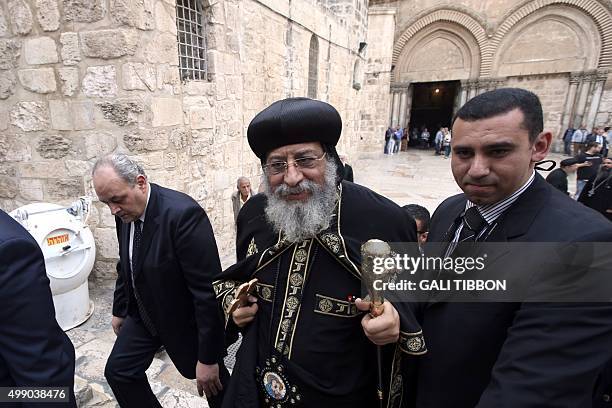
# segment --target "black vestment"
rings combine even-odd
[[[364,297],[360,276],[360,246],[369,239],[376,238],[389,242],[416,242],[415,222],[398,206],[387,199],[359,185],[342,182],[339,192],[340,199],[330,227],[312,239],[295,244],[286,243],[281,234],[275,233],[265,219],[266,197],[260,193],[245,204],[238,219],[237,253],[238,263],[223,272],[214,287],[223,307],[231,303],[236,285],[254,277],[259,279],[256,291],[259,308],[255,320],[243,329],[243,342],[238,354],[230,385],[223,406],[246,408],[264,406],[343,407],[376,406],[376,348],[366,337],[361,326],[362,313],[357,310],[351,297]],[[386,406],[399,407],[401,403],[402,379],[399,371],[401,356],[419,355],[425,352],[424,340],[409,303],[393,304],[400,314],[401,324],[400,342],[383,347]],[[287,389],[295,403],[289,401],[266,404],[263,398],[262,375],[271,356],[280,356],[287,382]],[[230,336],[236,328],[228,316],[227,331]]]

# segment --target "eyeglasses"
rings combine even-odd
[[[319,157],[305,157],[299,158],[289,162],[285,161],[275,161],[271,163],[266,164],[262,166],[265,173],[269,175],[276,175],[283,174],[288,170],[289,165],[293,165],[297,168],[301,170],[308,169],[312,169],[317,166],[317,162],[321,161],[326,155],[326,151]]]

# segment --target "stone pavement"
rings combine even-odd
[[[460,191],[454,182],[450,168],[450,161],[440,156],[434,156],[432,151],[412,150],[389,156],[379,153],[363,153],[352,158],[351,162],[355,175],[355,182],[364,185],[402,205],[416,203],[423,205],[432,212],[443,199]],[[114,283],[107,281],[98,283],[89,290],[95,305],[94,315],[82,325],[69,331],[68,334],[75,346],[77,359],[76,370],[77,379],[76,388],[81,407],[100,407],[109,408],[117,406],[103,375],[105,362],[112,348],[115,337],[110,325],[112,295]],[[205,400],[197,395],[195,382],[183,378],[176,370],[164,351],[157,355],[147,373],[153,389],[164,407],[207,407]],[[229,258],[223,260],[224,267],[229,266],[233,260]],[[226,360],[228,367],[234,366],[232,357]],[[562,157],[556,153],[550,157],[558,161]],[[575,182],[570,178],[570,188],[575,187]]]
[[[110,324],[111,310],[114,282],[98,282],[94,288],[90,282],[90,298],[94,301],[95,309],[91,318],[82,325],[67,332],[75,347],[76,353],[76,373],[75,389],[80,407],[94,407],[113,408],[118,407],[111,391],[104,377],[104,369],[105,363],[114,343],[115,337]],[[147,372],[152,388],[163,406],[175,408],[208,407],[206,400],[198,396],[194,380],[187,380],[180,375],[171,362],[165,352],[159,352]]]
[[[425,150],[411,149],[406,152],[400,152],[393,155],[385,155],[381,152],[361,154],[353,166],[355,182],[365,186],[403,206],[407,204],[418,204],[424,206],[431,212],[447,197],[460,192],[454,181],[450,167],[450,159],[445,159],[441,156],[435,156],[433,150]]]
[[[400,152],[391,156],[382,154],[382,146],[380,153],[361,153],[354,162],[349,161],[353,167],[355,182],[365,186],[390,199],[402,206],[408,204],[418,204],[424,206],[432,213],[445,198],[461,192],[455,183],[450,166],[451,159],[446,159],[442,156],[435,156],[433,150],[427,150],[411,149],[406,152]],[[558,162],[567,157],[556,153],[551,153],[547,158]],[[570,192],[575,190],[575,174],[569,177]],[[549,173],[541,172],[544,178]]]

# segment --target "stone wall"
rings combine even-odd
[[[359,41],[365,25],[360,23],[359,30],[351,26],[343,19],[335,16],[322,6],[305,1],[276,1],[221,2],[211,7],[209,33],[212,79],[209,83],[190,83],[183,87],[183,108],[188,114],[191,139],[191,157],[184,158],[192,167],[192,179],[186,187],[187,192],[201,202],[211,217],[221,252],[225,257],[233,253],[234,228],[230,197],[235,188],[236,179],[243,175],[249,177],[255,190],[261,181],[261,170],[259,162],[248,146],[246,132],[250,120],[260,111],[274,101],[287,97],[306,96],[308,80],[309,45],[313,34],[317,37],[319,45],[317,99],[329,102],[340,111],[344,124],[340,147],[348,150],[357,149],[358,132],[357,109],[362,109],[360,95],[352,86],[353,68]]]
[[[362,82],[363,99],[367,101],[360,113],[360,135],[368,148],[377,152],[381,152],[384,144],[384,133],[388,125],[390,110],[389,85],[390,87],[394,31],[395,27],[395,9],[384,5],[371,7],[369,11],[368,40],[367,57]]]
[[[414,0],[410,1],[397,1],[398,9],[397,22],[400,29],[405,28],[409,21],[417,15],[426,14],[432,10],[437,9],[450,7],[456,9],[464,9],[469,10],[483,19],[495,24],[499,22],[507,13],[518,5],[525,2],[522,0],[491,0],[487,1],[473,0],[460,0],[456,1],[440,0]]]
[[[176,143],[185,127],[177,65],[176,29],[173,6],[161,1],[83,0],[9,0],[0,10],[1,20],[8,22],[0,40],[3,88],[0,93],[2,110],[7,117],[0,141],[0,156],[4,183],[10,187],[0,192],[2,209],[9,210],[31,201],[68,202],[83,194],[94,194],[90,180],[91,167],[96,158],[113,151],[129,152],[142,162],[152,181],[161,181],[156,172],[178,175],[177,165],[181,149]],[[97,204],[91,219],[98,246],[97,276],[106,276],[117,254],[114,221],[106,208]],[[168,180],[177,180],[175,186],[182,187],[180,177],[169,176]]]
[[[544,113],[544,128],[548,130],[552,131],[554,138],[553,143],[553,147],[559,151],[563,151],[563,143],[557,136],[562,134],[565,129],[561,129],[561,118],[565,104],[568,90],[568,75],[564,74],[558,74],[554,75],[533,75],[522,77],[512,77],[508,79],[506,85],[510,87],[517,87],[529,90],[537,94],[540,99]]]
[[[93,194],[90,172],[96,158],[113,151],[127,152],[141,162],[153,182],[188,193],[204,207],[210,216],[224,263],[232,262],[234,230],[230,198],[239,175],[249,176],[255,189],[261,180],[261,169],[246,140],[246,129],[253,116],[276,99],[307,95],[309,46],[313,34],[319,39],[318,98],[332,103],[340,111],[344,124],[340,148],[350,153],[358,149],[364,134],[384,126],[384,121],[370,117],[370,100],[378,91],[374,82],[367,93],[354,87],[356,61],[365,62],[365,53],[358,54],[359,42],[366,42],[367,12],[364,2],[340,1],[326,6],[306,0],[226,0],[205,6],[209,81],[182,81],[179,74],[174,0],[10,0],[0,3],[0,208],[8,211],[33,201],[68,203],[82,194]],[[97,202],[90,218],[98,248],[95,278],[114,277],[113,266],[118,253],[113,218],[106,207]]]

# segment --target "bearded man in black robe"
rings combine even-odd
[[[291,98],[276,102],[254,117],[248,128],[248,141],[253,152],[260,158],[264,172],[265,193],[256,195],[243,206],[237,221],[237,264],[224,271],[214,287],[225,311],[233,300],[237,286],[256,277],[258,281],[247,301],[226,317],[228,337],[240,330],[243,338],[223,407],[378,407],[378,365],[382,370],[384,405],[399,408],[402,398],[402,383],[400,368],[401,358],[417,358],[426,351],[423,337],[408,303],[385,302],[382,315],[373,318],[369,313],[370,302],[360,300],[366,294],[362,284],[360,246],[372,237],[389,242],[416,242],[416,224],[399,206],[365,187],[342,181],[342,166],[335,148],[343,126],[338,112],[330,104],[305,98]],[[377,362],[377,346],[383,346],[381,364]]]
[[[596,176],[589,180],[582,191],[578,201],[599,212],[612,222],[612,159],[608,158],[605,158]]]

